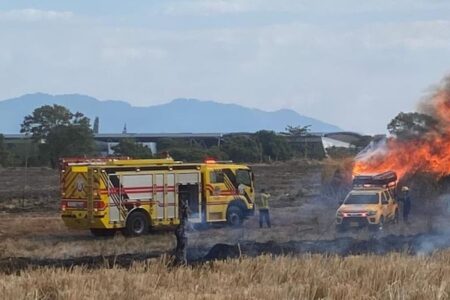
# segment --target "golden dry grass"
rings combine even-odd
[[[131,269],[107,268],[89,270],[84,268],[62,269],[45,268],[25,271],[15,275],[0,275],[0,299],[104,299],[108,298],[121,299],[227,299],[448,299],[450,294],[450,250],[425,257],[416,257],[399,254],[380,256],[327,257],[318,255],[295,257],[275,257],[265,256],[213,262],[194,267],[184,267],[170,268],[164,259],[135,264]]]

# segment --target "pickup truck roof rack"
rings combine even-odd
[[[353,179],[353,186],[356,187],[384,187],[395,186],[398,178],[396,173],[393,171],[388,171],[379,174],[363,175],[355,175]]]

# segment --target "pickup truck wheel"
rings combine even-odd
[[[227,213],[227,220],[228,224],[234,227],[240,226],[242,224],[243,220],[243,215],[242,211],[239,207],[235,206],[232,206],[228,208]]]
[[[378,224],[373,224],[369,225],[369,230],[374,232],[379,231],[383,231],[384,223],[384,216],[381,216]]]
[[[149,232],[149,221],[148,216],[144,212],[138,211],[137,212],[133,212],[130,216],[128,216],[124,233],[127,236],[139,236]]]
[[[381,216],[380,219],[377,229],[379,230],[377,231],[383,231],[384,227],[384,216]]]

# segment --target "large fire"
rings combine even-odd
[[[450,75],[443,82],[429,98],[422,103],[421,108],[422,112],[434,118],[437,122],[437,126],[432,130],[417,138],[404,140],[393,137],[389,138],[381,144],[374,147],[368,151],[359,155],[356,160],[353,171],[354,174],[377,173],[389,170],[397,172],[399,178],[419,172],[426,172],[434,174],[439,177],[450,175]]]

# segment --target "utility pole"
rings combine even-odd
[[[31,141],[27,138],[25,140],[25,166],[24,183],[23,187],[22,204],[22,208],[26,207],[25,206],[26,190],[27,190],[28,182],[28,168],[29,150]],[[28,137],[27,135],[26,137]]]

